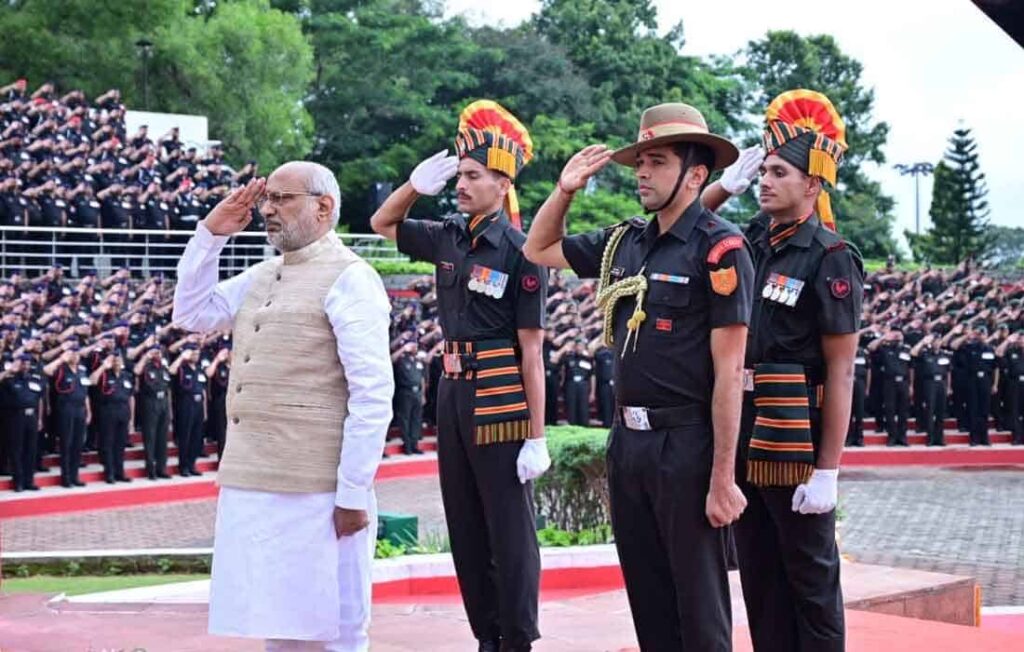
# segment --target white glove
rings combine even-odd
[[[520,482],[524,484],[528,481],[535,479],[543,474],[551,466],[551,461],[547,447],[545,438],[528,438],[523,443],[517,459],[517,472]]]
[[[794,493],[792,501],[792,511],[804,514],[822,514],[830,512],[836,507],[838,496],[837,482],[838,478],[838,469],[827,470],[815,469],[807,483],[798,486]]]
[[[410,182],[417,194],[432,196],[436,195],[444,188],[446,184],[457,172],[459,161],[457,156],[448,156],[448,150],[445,149],[419,163],[413,171],[410,177]]]
[[[740,151],[737,161],[725,169],[720,179],[720,183],[723,189],[732,195],[739,195],[746,191],[757,174],[765,155],[761,145],[756,145]]]

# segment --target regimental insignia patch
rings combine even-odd
[[[850,295],[851,289],[850,281],[846,278],[836,278],[831,281],[830,290],[834,298],[839,299],[843,299]]]
[[[715,293],[724,296],[729,296],[736,290],[738,283],[738,279],[735,265],[718,270],[710,271],[710,279],[712,288]]]

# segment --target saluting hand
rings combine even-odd
[[[559,186],[563,191],[571,193],[584,188],[590,178],[604,167],[611,159],[612,151],[605,145],[599,144],[586,147],[573,156],[564,167],[559,179]]]
[[[254,178],[245,185],[234,189],[229,195],[219,202],[202,222],[212,234],[220,236],[228,236],[242,231],[252,221],[252,210],[265,191],[265,178]]]

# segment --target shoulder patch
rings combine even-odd
[[[744,244],[744,240],[742,236],[737,235],[724,238],[715,244],[710,250],[707,259],[708,264],[717,265],[725,254],[731,251],[742,248]]]
[[[538,276],[531,274],[522,276],[521,283],[522,288],[525,292],[534,293],[540,288],[540,280]]]
[[[737,289],[738,281],[735,265],[718,270],[714,270],[710,271],[710,279],[712,288],[715,293],[724,296],[729,296]]]
[[[834,298],[839,299],[845,299],[851,293],[851,284],[848,278],[839,277],[832,280],[830,286],[830,291]]]
[[[640,216],[633,216],[626,222],[634,227],[641,228],[646,228],[648,224],[647,220]]]
[[[841,251],[846,249],[846,245],[845,241],[840,241],[828,246],[826,249],[827,252]]]

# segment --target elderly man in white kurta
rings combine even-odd
[[[372,486],[391,416],[393,381],[388,341],[389,305],[381,280],[371,267],[343,245],[333,230],[338,220],[340,200],[337,182],[330,171],[316,164],[293,161],[275,170],[267,180],[254,180],[227,197],[199,224],[180,261],[174,301],[174,323],[191,331],[233,328],[234,357],[227,400],[228,432],[218,475],[220,487],[216,522],[208,630],[213,634],[263,638],[268,650],[367,650],[372,564],[376,530],[375,499]],[[218,284],[218,257],[229,236],[242,230],[250,221],[254,205],[265,216],[268,239],[283,255],[262,262]]]

